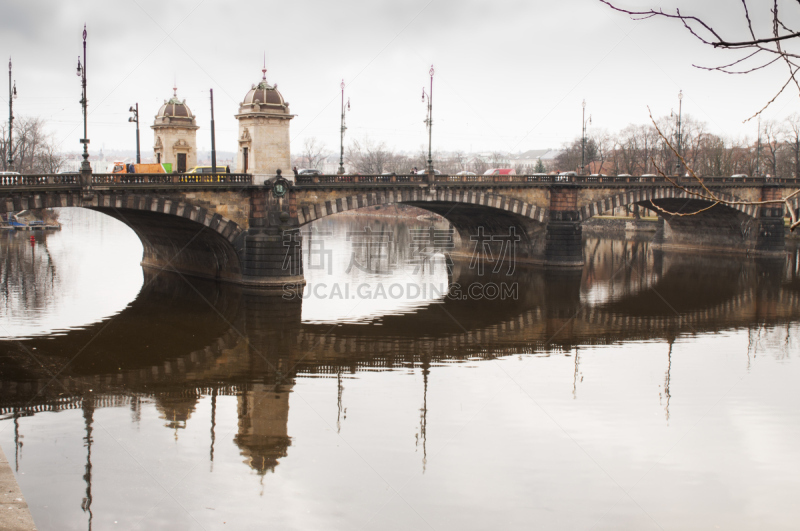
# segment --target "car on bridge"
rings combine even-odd
[[[569,181],[571,177],[575,177],[578,175],[576,171],[571,171],[569,172],[560,172],[556,177],[556,181]]]
[[[298,171],[298,175],[322,175],[323,173],[321,170],[317,169],[301,169],[299,170]]]
[[[213,174],[214,172],[212,166],[208,165],[209,166],[196,166],[187,172],[187,174]],[[221,174],[230,173],[230,166],[216,166],[216,173]]]

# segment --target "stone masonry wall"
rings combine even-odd
[[[283,174],[288,177],[291,173],[291,167],[289,119],[263,116],[249,116],[239,118],[239,139],[247,127],[251,139],[249,146],[249,162],[248,173],[256,175],[275,175],[277,169],[281,169]],[[243,171],[243,145],[239,145],[237,159],[237,171]]]
[[[197,145],[196,140],[197,126],[191,128],[183,127],[169,127],[159,126],[154,128],[154,147],[157,143],[158,136],[160,137],[163,147],[163,151],[154,149],[154,153],[161,151],[162,155],[161,163],[171,163],[173,171],[177,171],[177,153],[187,153],[187,171],[191,169],[197,165]],[[188,149],[182,148],[175,149],[175,144],[182,140],[187,143]]]

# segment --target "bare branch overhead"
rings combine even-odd
[[[757,116],[769,107],[790,83],[794,83],[800,96],[800,83],[795,77],[800,67],[800,55],[785,47],[800,36],[800,32],[791,29],[781,17],[777,0],[773,0],[772,5],[768,8],[771,30],[768,34],[759,35],[754,26],[747,0],[740,0],[743,10],[743,25],[750,39],[730,39],[722,37],[722,31],[717,29],[713,24],[693,15],[684,15],[679,8],[673,13],[658,9],[639,11],[619,7],[608,0],[598,0],[616,11],[628,14],[635,20],[642,20],[656,17],[679,20],[687,31],[704,44],[717,49],[742,50],[747,53],[738,59],[719,66],[702,66],[693,64],[696,68],[722,72],[728,74],[747,74],[764,69],[782,60],[788,68],[787,81],[776,94],[766,105],[749,118],[745,122]],[[762,2],[759,7],[766,3]]]

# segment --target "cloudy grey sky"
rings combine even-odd
[[[91,150],[135,148],[134,125],[127,123],[129,105],[140,103],[143,153],[151,152],[153,116],[177,79],[178,92],[197,116],[199,148],[210,148],[208,90],[214,88],[218,150],[236,149],[236,110],[249,87],[260,79],[264,52],[270,81],[276,83],[296,116],[291,125],[292,151],[298,154],[306,137],[317,137],[332,151],[338,151],[339,85],[344,78],[353,107],[348,119],[348,138],[371,138],[397,150],[416,150],[427,143],[421,87],[428,84],[428,69],[434,63],[434,147],[440,149],[520,151],[558,146],[580,135],[582,101],[585,97],[594,128],[615,131],[630,123],[645,123],[648,104],[658,116],[677,109],[677,91],[684,89],[684,112],[708,123],[709,131],[733,137],[755,136],[756,124],[741,122],[768,101],[785,81],[785,66],[742,77],[693,69],[692,63],[717,65],[739,56],[702,47],[676,23],[664,20],[634,21],[594,0],[402,0],[342,1],[300,0],[281,2],[193,0],[1,0],[0,53],[12,56],[18,93],[14,114],[43,116],[64,151],[80,150],[80,82],[75,73],[84,21],[87,25]],[[714,22],[732,38],[746,37],[740,0],[618,0],[621,5],[638,8],[679,6]],[[782,96],[766,115],[778,119],[800,109],[797,91]],[[800,10],[784,0],[788,20],[800,18]],[[751,0],[754,10],[766,9],[771,2]]]

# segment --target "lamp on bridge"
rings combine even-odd
[[[138,103],[136,103],[135,106],[131,106],[128,111],[133,113],[133,116],[128,119],[129,122],[136,122],[136,163],[141,165],[140,154],[140,145],[139,124]]]
[[[83,63],[81,63],[81,57],[78,58],[77,75],[81,77],[82,87],[82,97],[80,101],[82,106],[84,127],[84,132],[83,137],[80,141],[83,145],[83,160],[81,164],[81,174],[91,174],[91,167],[88,161],[88,147],[89,141],[87,133],[87,89],[86,66],[86,40],[87,36],[86,25],[84,25],[83,35]]]
[[[340,162],[337,174],[341,175],[345,173],[345,170],[343,164],[343,140],[346,128],[345,123],[345,114],[347,110],[350,110],[350,102],[349,97],[345,106],[344,99],[344,93],[345,83],[342,79],[341,86],[342,101],[341,110],[341,130],[340,145]]]
[[[430,79],[430,90],[427,94],[423,86],[422,101],[425,102],[426,96],[428,101],[427,110],[427,117],[425,121],[429,134],[429,148],[427,164],[427,172],[431,179],[434,172],[432,161],[432,87],[434,72],[434,68],[432,64],[429,71]]]
[[[12,170],[13,162],[12,138],[13,120],[13,99],[16,99],[17,95],[15,81],[12,88],[12,65],[11,58],[9,58],[9,135],[7,153],[7,165],[8,170]]]

